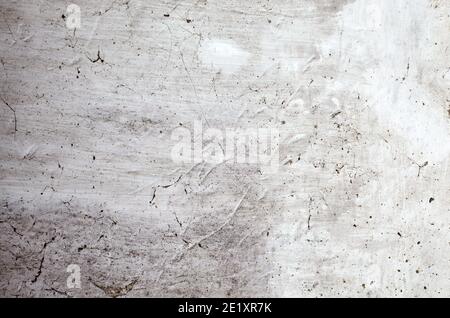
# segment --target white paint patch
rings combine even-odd
[[[408,156],[419,156],[425,160],[438,162],[446,159],[450,153],[450,127],[442,107],[430,93],[428,85],[432,85],[433,77],[429,75],[432,70],[429,60],[424,58],[424,52],[435,57],[433,61],[443,58],[435,47],[438,40],[430,41],[429,28],[438,28],[432,13],[423,17],[423,11],[429,7],[425,1],[417,1],[412,6],[403,1],[395,2],[384,0],[374,5],[371,1],[361,0],[344,7],[341,14],[343,31],[322,44],[326,47],[340,39],[342,50],[347,53],[341,61],[350,65],[362,65],[365,69],[357,89],[368,99],[369,107],[376,115],[381,129],[392,133],[403,140]],[[424,74],[420,75],[420,69],[425,69]]]
[[[199,57],[203,65],[213,69],[224,74],[232,74],[238,71],[240,68],[246,64],[250,54],[238,46],[234,41],[213,39],[214,40],[205,40],[201,45],[199,52]]]
[[[426,93],[418,87],[415,88],[415,93],[412,97],[407,87],[399,85],[390,87],[383,85],[379,85],[379,94],[374,98],[373,109],[377,116],[380,124],[394,132],[404,140],[409,156],[413,157],[420,154],[423,159],[435,162],[446,160],[450,152],[450,131],[448,125],[444,116],[430,106],[431,100],[427,98]],[[414,96],[420,96],[420,102],[415,100]]]
[[[302,71],[293,67],[280,68],[283,78],[296,76],[296,82],[314,80],[299,100],[294,87],[282,96],[294,95],[289,104],[317,105],[306,118],[317,124],[314,134],[308,134],[313,152],[303,151],[297,172],[299,178],[282,176],[283,192],[292,184],[292,201],[284,200],[280,215],[272,226],[267,248],[278,272],[270,278],[268,284],[273,297],[295,297],[299,295],[324,295],[323,290],[340,297],[349,295],[376,296],[418,296],[425,286],[433,285],[433,290],[448,290],[448,282],[420,277],[407,261],[400,259],[393,263],[394,255],[411,255],[417,264],[425,263],[436,255],[436,263],[440,263],[440,252],[424,256],[416,250],[423,247],[416,242],[433,237],[429,250],[443,242],[449,242],[447,232],[436,241],[436,226],[428,232],[427,225],[447,218],[446,206],[436,206],[436,197],[448,198],[448,187],[442,186],[447,180],[448,158],[450,151],[450,124],[446,102],[448,91],[443,83],[447,79],[448,59],[445,51],[449,41],[440,35],[448,26],[437,17],[441,12],[430,5],[428,1],[357,0],[346,5],[335,16],[336,31],[329,34],[321,34],[312,41],[300,32],[283,46],[277,40],[262,46],[263,56],[275,56],[281,67],[289,50],[284,49],[297,45],[298,50],[292,51],[297,59],[317,51],[318,58]],[[284,28],[287,34],[294,33],[300,23],[295,21]],[[296,122],[295,133],[301,126],[301,116],[292,116],[287,123]],[[292,150],[300,141],[295,135],[287,143]],[[339,149],[331,140],[342,143],[342,152],[334,151]],[[339,116],[329,117],[324,114],[340,111]],[[321,98],[314,98],[315,89],[319,90]],[[322,165],[319,160],[319,152],[325,158]],[[311,30],[322,30],[316,24]],[[434,213],[432,221],[428,213]]]

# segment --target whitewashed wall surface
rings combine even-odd
[[[50,1],[0,0],[0,297],[300,297],[450,297],[450,0],[97,0]]]

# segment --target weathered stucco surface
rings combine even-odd
[[[0,296],[41,296],[129,296],[227,296],[320,296],[450,296],[450,182],[448,173],[450,148],[450,2],[442,0],[317,0],[313,1],[133,0],[72,1],[80,8],[80,27],[71,29],[72,12],[67,12],[68,1],[26,1],[0,0],[1,101],[0,105]],[[255,164],[193,162],[181,163],[174,161],[170,152],[177,143],[171,136],[181,126],[193,132],[196,121],[217,130],[269,128],[279,131],[279,169],[275,173]],[[70,265],[80,266],[81,287],[67,284]]]

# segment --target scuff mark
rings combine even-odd
[[[17,127],[17,123],[16,110],[11,106],[9,104],[1,95],[0,98],[5,105],[13,112],[14,120],[14,134],[18,131]]]
[[[126,295],[131,291],[132,291],[135,285],[138,281],[138,279],[136,279],[132,281],[124,286],[106,286],[93,281],[94,280],[90,279],[88,280],[96,287],[100,289],[108,296],[114,298]]]

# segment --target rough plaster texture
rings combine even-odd
[[[282,0],[272,1],[202,0],[178,1],[136,0],[72,1],[81,8],[81,27],[75,30],[67,28],[67,1],[0,1],[0,35],[1,79],[0,124],[0,295],[9,297],[42,296],[50,297],[235,296],[352,296],[356,297],[411,296],[450,296],[450,183],[448,175],[450,142],[450,2],[445,0]],[[174,129],[182,126],[192,131],[196,120],[213,129],[271,127],[279,132],[279,172],[270,174],[256,164],[208,163],[179,164],[171,159]],[[81,288],[68,288],[66,268],[71,264],[80,266]]]

